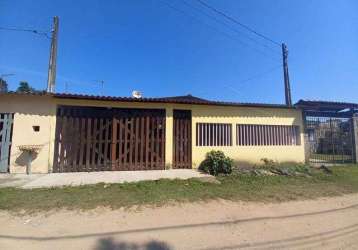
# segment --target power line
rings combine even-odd
[[[255,74],[255,75],[248,78],[244,80],[237,82],[240,83],[245,83],[258,78],[262,78],[261,77],[266,75],[282,67],[282,64],[278,65],[277,65],[269,69],[258,74]]]
[[[270,68],[267,70],[260,73],[254,75],[250,77],[237,82],[234,84],[241,84],[252,81],[253,80],[261,78],[264,76],[269,74],[278,69],[282,67],[282,64],[279,64],[274,67]],[[239,95],[243,94],[243,92],[241,92],[236,88],[231,85],[227,84],[222,84],[222,85],[224,88],[229,89]],[[199,92],[196,88],[194,92],[199,93],[208,94],[209,92],[207,91],[199,90]],[[210,93],[211,95],[213,94],[211,93]]]
[[[220,30],[214,26],[208,24],[204,22],[200,19],[194,16],[189,14],[182,10],[174,6],[163,0],[160,1],[165,4],[168,7],[176,11],[193,19],[210,28],[214,30],[222,35],[243,45],[251,49],[256,52],[266,56],[271,59],[275,61],[279,58],[275,58],[268,54],[264,52],[263,51],[252,47],[248,44],[227,33]]]
[[[51,38],[48,34],[50,32],[35,30],[37,29],[33,29],[17,28],[12,28],[4,27],[0,27],[0,30],[12,31],[27,32],[33,33],[35,34],[44,36],[48,38],[48,39],[52,39]]]
[[[246,39],[248,39],[270,50],[275,53],[279,54],[279,52],[278,52],[271,47],[265,44],[261,43],[255,39],[252,38],[246,35],[245,33],[241,32],[227,23],[207,13],[199,8],[196,7],[189,3],[185,0],[182,0],[182,2],[191,8],[214,20],[214,21],[223,25],[227,27],[236,33],[240,35],[244,35]]]
[[[59,80],[60,78],[61,82],[59,83],[63,84],[64,88],[66,88],[66,83],[69,90],[72,85],[82,86],[87,89],[93,89],[94,85],[96,88],[99,84],[92,82],[95,80],[83,80],[73,79],[66,76],[58,75],[57,76]],[[19,73],[32,75],[43,78],[44,76],[45,78],[48,74],[46,72],[40,71],[34,71],[26,69],[21,68],[17,68],[7,67],[0,66],[0,69],[5,69],[5,70],[19,74]]]
[[[237,82],[236,84],[241,84],[252,81],[253,80],[261,78],[266,75],[267,75],[276,70],[282,67],[282,64],[278,65],[276,65],[276,66],[269,69],[260,73],[254,75],[250,77],[243,80]],[[229,88],[233,90],[234,92],[239,93],[240,93],[237,89],[232,86],[227,84],[223,84],[224,86]]]
[[[253,33],[262,38],[278,46],[281,46],[281,44],[266,36],[258,32],[246,25],[240,22],[234,18],[215,8],[211,6],[205,2],[201,0],[197,0],[200,4],[213,11],[231,21],[239,25],[252,33]]]

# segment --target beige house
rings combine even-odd
[[[31,173],[121,170],[135,170],[181,168],[197,168],[210,150],[221,150],[236,161],[258,165],[263,157],[281,162],[304,162],[305,158],[302,111],[295,108],[290,108],[284,105],[231,103],[210,101],[191,96],[185,96],[162,98],[143,98],[111,97],[65,94],[29,94],[7,93],[0,95],[0,114],[11,116],[6,126],[0,122],[0,136],[7,126],[9,133],[3,132],[0,140],[2,172],[24,173],[29,160],[28,153],[23,148],[38,148],[38,152],[32,156]],[[9,143],[2,143],[6,134],[8,134]],[[8,146],[8,151],[3,149]]]

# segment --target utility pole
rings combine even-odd
[[[52,93],[55,91],[56,75],[56,71],[57,51],[57,47],[58,33],[59,19],[56,15],[53,19],[53,26],[51,40],[50,55],[49,62],[48,77],[47,88],[47,92]]]
[[[288,68],[288,51],[287,46],[283,43],[282,42],[282,46],[283,64],[284,81],[285,91],[285,97],[286,105],[288,106],[292,106],[291,92],[290,85],[289,75]]]

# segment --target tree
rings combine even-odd
[[[4,79],[0,78],[0,93],[7,93],[8,91],[8,85],[6,81]]]
[[[16,91],[16,92],[21,93],[35,93],[38,91],[34,89],[34,88],[30,86],[28,82],[24,81],[20,81],[19,86]]]

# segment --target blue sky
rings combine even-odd
[[[11,27],[35,28],[39,30],[50,30],[53,15],[61,17],[58,48],[57,91],[64,92],[66,82],[71,93],[101,94],[101,86],[96,80],[105,80],[104,95],[129,96],[133,90],[141,90],[145,97],[193,94],[207,99],[247,102],[282,103],[284,98],[280,48],[255,36],[206,9],[195,0],[91,0],[51,0],[0,0],[0,27]],[[204,0],[209,4],[227,13],[256,30],[279,42],[285,42],[289,49],[289,66],[293,99],[316,99],[358,102],[358,0],[307,0],[297,1],[277,0],[273,1],[255,0]],[[15,73],[7,79],[11,89],[15,89],[20,80],[25,80],[38,89],[46,89],[49,47],[50,41],[44,37],[29,33],[4,31],[0,30],[0,74]],[[207,14],[219,19],[220,23],[211,18]],[[176,9],[169,8],[167,2]]]

